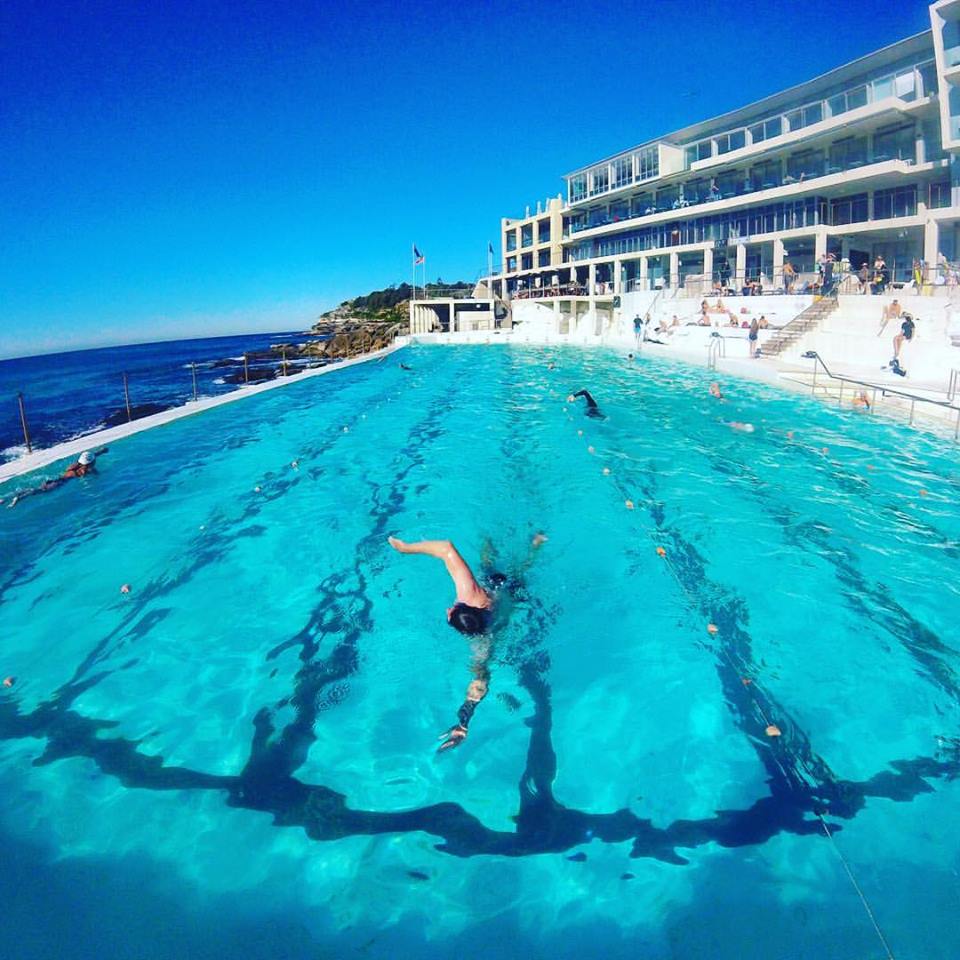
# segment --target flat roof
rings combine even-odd
[[[587,171],[598,165],[644,148],[664,142],[673,145],[694,140],[719,126],[728,125],[732,128],[744,125],[747,120],[759,119],[759,114],[775,111],[777,107],[794,101],[806,89],[813,100],[815,88],[833,86],[858,77],[868,67],[881,69],[915,52],[919,53],[927,47],[933,57],[932,30],[926,30],[868,54],[819,76],[708,120],[702,121],[668,134],[655,137],[575,169],[562,177],[567,178]]]

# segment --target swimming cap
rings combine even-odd
[[[82,465],[89,465],[93,464],[96,458],[92,452],[88,451],[84,451],[79,455],[78,462]]]

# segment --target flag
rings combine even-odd
[[[417,248],[414,243],[413,248],[414,265],[419,265],[424,263],[424,257]]]
[[[491,241],[488,244],[488,253],[491,255],[495,254],[494,253],[494,249]]]

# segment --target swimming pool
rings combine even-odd
[[[97,477],[27,501],[1,516],[0,673],[17,678],[0,696],[0,833],[10,867],[0,871],[7,944],[15,957],[543,957],[881,958],[925,958],[957,956],[960,846],[960,683],[957,648],[960,473],[953,444],[756,383],[726,382],[724,404],[707,395],[707,371],[651,357],[632,365],[611,350],[499,347],[418,347],[137,435],[113,446]],[[469,676],[470,645],[443,622],[453,593],[437,561],[392,553],[386,536],[452,538],[472,564],[490,538],[501,570],[523,574],[523,595],[496,640],[491,685],[462,748],[438,756],[435,737],[453,723]],[[586,386],[607,417],[593,420],[565,396]],[[531,556],[530,537],[541,530],[550,539]],[[729,421],[753,422],[753,434],[729,429]]]

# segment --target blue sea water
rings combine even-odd
[[[956,626],[960,617],[960,471],[954,444],[757,383],[725,382],[726,403],[708,397],[706,370],[647,357],[632,365],[611,350],[498,347],[419,347],[191,417],[115,444],[96,475],[0,512],[0,673],[17,679],[0,693],[0,897],[5,906],[0,955],[20,958],[623,957],[783,960],[955,958],[960,952],[960,661]],[[476,651],[443,620],[453,592],[439,562],[392,552],[386,537],[450,537],[475,567],[483,554],[521,585],[493,642],[490,688],[460,749],[438,755],[436,737],[455,721]],[[606,417],[590,419],[566,394],[586,386]],[[754,433],[732,431],[730,421],[751,421]]]
[[[243,358],[243,354],[269,350],[273,344],[304,342],[303,333],[277,333],[183,340],[122,346],[0,360],[0,462],[15,458],[26,452],[16,394],[23,393],[33,447],[42,448],[101,429],[108,416],[125,411],[123,373],[127,374],[131,405],[155,404],[177,407],[193,397],[192,364],[196,364],[198,396],[213,396],[239,388],[224,378],[243,369],[214,366],[217,361]]]

